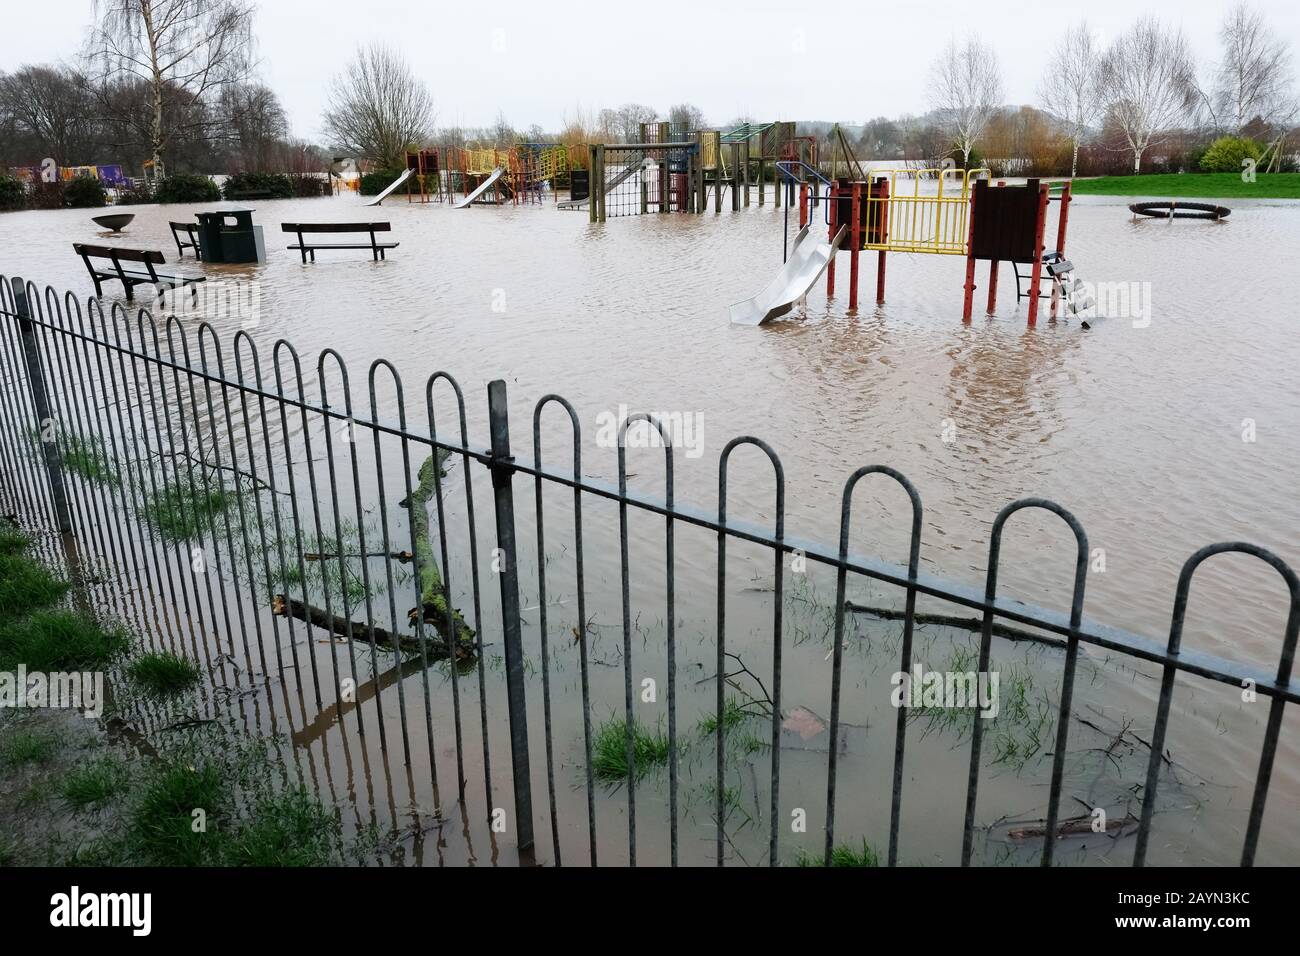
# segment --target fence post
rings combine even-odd
[[[26,293],[25,282],[21,277],[14,277],[11,281],[27,373],[29,387],[36,416],[37,436],[41,445],[59,532],[70,535],[72,527],[61,462],[53,432],[49,431],[51,425],[57,426],[51,413],[41,362],[37,335]]]
[[[514,470],[509,440],[506,383],[501,379],[490,381],[488,388],[490,441],[493,463],[491,467],[494,496],[498,551],[495,556],[500,583],[501,605],[516,822],[520,850],[529,850],[534,844],[530,766],[521,633],[512,482]]]

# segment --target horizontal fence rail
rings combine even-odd
[[[912,669],[918,597],[970,608],[979,614],[978,673],[988,671],[994,633],[1006,621],[1036,629],[1064,655],[1040,863],[1054,862],[1080,648],[1095,647],[1160,667],[1161,681],[1133,855],[1135,866],[1147,862],[1176,680],[1181,673],[1240,688],[1248,683],[1270,702],[1240,859],[1253,864],[1286,704],[1300,702],[1292,671],[1300,622],[1300,579],[1277,555],[1243,541],[1208,545],[1188,558],[1178,579],[1168,638],[1163,642],[1089,620],[1084,614],[1089,554],[1087,533],[1069,510],[1043,498],[1008,503],[993,522],[984,587],[965,586],[921,570],[921,496],[906,476],[883,464],[858,468],[844,485],[836,546],[790,533],[786,526],[786,483],[780,455],[759,437],[737,436],[720,453],[716,510],[675,500],[671,431],[653,415],[630,415],[618,425],[616,483],[584,474],[581,416],[561,395],[546,394],[532,408],[531,455],[512,444],[505,382],[487,388],[488,444],[471,443],[465,396],[456,379],[439,370],[409,394],[395,365],[377,359],[357,390],[341,354],[326,348],[311,366],[282,338],[267,352],[242,328],[226,344],[214,326],[59,293],[13,278],[0,285],[0,491],[5,507],[24,524],[60,536],[76,564],[112,566],[157,600],[159,629],[218,671],[239,660],[247,674],[273,675],[316,707],[307,723],[349,720],[427,771],[437,804],[458,799],[478,818],[491,818],[498,791],[512,798],[511,834],[525,861],[534,850],[534,825],[544,820],[552,862],[562,863],[562,835],[579,828],[591,866],[614,847],[596,773],[593,661],[588,639],[594,595],[591,568],[617,564],[627,862],[637,863],[639,806],[636,660],[652,653],[637,621],[647,585],[633,581],[633,547],[651,546],[631,528],[653,519],[663,535],[662,574],[649,591],[661,617],[666,711],[668,863],[679,864],[684,816],[680,590],[674,573],[680,532],[703,531],[716,547],[716,617],[709,627],[712,692],[712,856],[719,867],[728,859],[729,700],[728,551],[731,544],[759,547],[771,560],[772,606],[766,639],[767,861],[778,866],[790,808],[782,802],[783,680],[794,644],[787,630],[787,558],[796,556],[834,575],[833,644],[829,652],[829,747],[826,754],[824,863],[835,849],[849,581],[862,578],[902,592],[900,674]],[[1275,671],[1182,647],[1192,577],[1204,561],[1227,552],[1248,555],[1277,570],[1286,588],[1286,621]],[[998,595],[1003,529],[1029,511],[1055,515],[1075,539],[1071,608],[1063,614]],[[911,503],[908,559],[898,566],[852,548],[853,491],[865,480],[883,480],[899,487]],[[767,458],[774,484],[772,521],[762,526],[728,515],[729,461],[744,446]],[[567,819],[556,735],[557,707],[580,707],[584,820]],[[661,496],[628,490],[627,435],[637,425],[653,431],[665,451]],[[972,864],[985,745],[983,722],[971,723],[960,860]],[[887,863],[898,863],[909,706],[903,704],[894,729]],[[563,468],[544,460],[543,437],[558,428],[572,443]],[[577,656],[577,701],[556,689],[556,667],[568,654]],[[491,489],[491,546],[481,546],[475,487]],[[492,740],[503,733],[509,747],[507,785],[495,779]],[[572,587],[577,624],[569,625],[547,594]],[[544,763],[544,817],[535,817],[533,774]],[[562,533],[571,557],[555,562],[547,543]],[[588,514],[604,504],[617,510],[617,528]],[[435,667],[446,673],[450,698],[434,692]],[[540,713],[529,704],[533,675],[540,676]],[[535,619],[522,605],[525,587],[537,596]],[[490,565],[498,595],[485,588],[479,571]],[[514,497],[532,488],[531,515]],[[501,680],[486,662],[501,650]],[[535,633],[540,653],[535,664],[527,649]],[[438,424],[451,398],[452,426]]]

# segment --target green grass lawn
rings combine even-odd
[[[1145,197],[1155,199],[1200,198],[1217,199],[1251,198],[1256,199],[1300,199],[1300,173],[1258,173],[1254,183],[1243,182],[1240,173],[1190,173],[1186,174],[1153,174],[1137,176],[1111,176],[1092,179],[1078,179],[1073,182],[1072,192],[1077,195],[1103,195]]]

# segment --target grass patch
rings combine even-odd
[[[595,776],[603,780],[614,781],[626,779],[628,772],[626,748],[627,725],[624,719],[613,718],[599,725],[593,741],[593,771]],[[670,749],[667,737],[658,730],[651,731],[634,721],[632,726],[633,758],[637,776],[668,762]]]
[[[253,809],[251,820],[236,833],[223,852],[223,864],[233,866],[291,867],[319,866],[329,864],[335,856],[332,840],[337,828],[337,822],[332,814],[314,797],[305,790],[298,788],[259,800]]]
[[[724,705],[721,719],[723,727],[728,732],[738,727],[748,719],[764,716],[746,709],[747,704],[742,704],[736,697],[728,697]],[[719,723],[718,714],[712,713],[702,719],[698,725],[699,734],[705,736],[716,733]]]
[[[0,556],[7,556],[23,552],[30,544],[30,539],[16,527],[7,522],[0,522]]]
[[[59,789],[63,802],[73,809],[80,810],[101,805],[125,792],[128,782],[126,767],[118,761],[107,756],[85,765],[74,768],[62,782]]]
[[[33,764],[47,764],[52,760],[62,746],[62,740],[56,733],[19,729],[7,735],[0,743],[0,763],[8,767],[14,767]]]
[[[831,850],[831,867],[877,867],[881,866],[879,854],[864,839],[860,848],[846,844],[837,845]],[[819,867],[824,865],[824,855],[800,851],[797,862],[799,867]]]
[[[29,671],[43,671],[100,670],[129,647],[130,639],[125,631],[116,627],[106,627],[94,620],[68,611],[38,611],[25,618],[0,625],[0,666],[10,669],[20,663],[24,663]]]
[[[1078,195],[1106,195],[1144,197],[1157,199],[1172,198],[1195,198],[1218,199],[1247,198],[1257,199],[1300,198],[1300,173],[1257,173],[1255,183],[1243,182],[1240,173],[1188,173],[1184,174],[1153,174],[1133,176],[1110,176],[1091,179],[1075,179],[1072,184],[1072,193]]]
[[[128,676],[147,692],[156,696],[167,696],[176,694],[197,683],[201,675],[198,665],[169,651],[146,653],[132,660],[127,669]]]
[[[36,609],[48,607],[62,599],[70,586],[52,574],[45,566],[16,550],[6,551],[0,552],[0,621],[6,621]],[[28,544],[25,538],[16,538],[22,543],[17,547],[24,547]]]
[[[144,519],[160,538],[169,543],[177,543],[197,539],[209,528],[209,524],[238,502],[239,496],[235,490],[221,486],[203,487],[204,482],[198,481],[191,485],[190,481],[182,480],[161,487],[145,502],[141,510]]]
[[[163,766],[149,782],[131,815],[126,841],[132,856],[149,865],[174,866],[214,865],[220,862],[219,823],[228,806],[229,794],[221,773],[215,765],[205,764],[197,767],[182,759]],[[196,816],[195,810],[202,811],[202,818]]]

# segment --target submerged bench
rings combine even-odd
[[[122,282],[127,300],[133,300],[133,289],[135,285],[151,284],[159,287],[159,296],[166,289],[190,286],[192,294],[197,294],[197,284],[206,281],[206,277],[159,273],[154,266],[166,263],[162,252],[154,250],[142,250],[74,243],[74,251],[81,256],[94,283],[97,297],[102,295],[102,282],[116,280]],[[92,260],[108,260],[112,266],[97,266]],[[125,268],[123,263],[138,264],[144,268]]]
[[[169,222],[169,226],[178,249],[178,256],[183,257],[186,248],[192,249],[195,258],[201,260],[202,256],[197,233],[197,223],[175,222]],[[187,240],[183,241],[180,234],[182,231],[186,234]]]
[[[399,242],[378,242],[374,233],[391,231],[390,222],[366,222],[362,223],[282,223],[282,232],[296,234],[299,241],[286,247],[290,250],[299,250],[304,264],[308,261],[308,254],[315,262],[315,252],[320,249],[370,249],[375,262],[386,258],[385,251],[399,246]],[[342,243],[308,242],[303,236],[324,234],[369,233],[369,242],[346,242]]]

